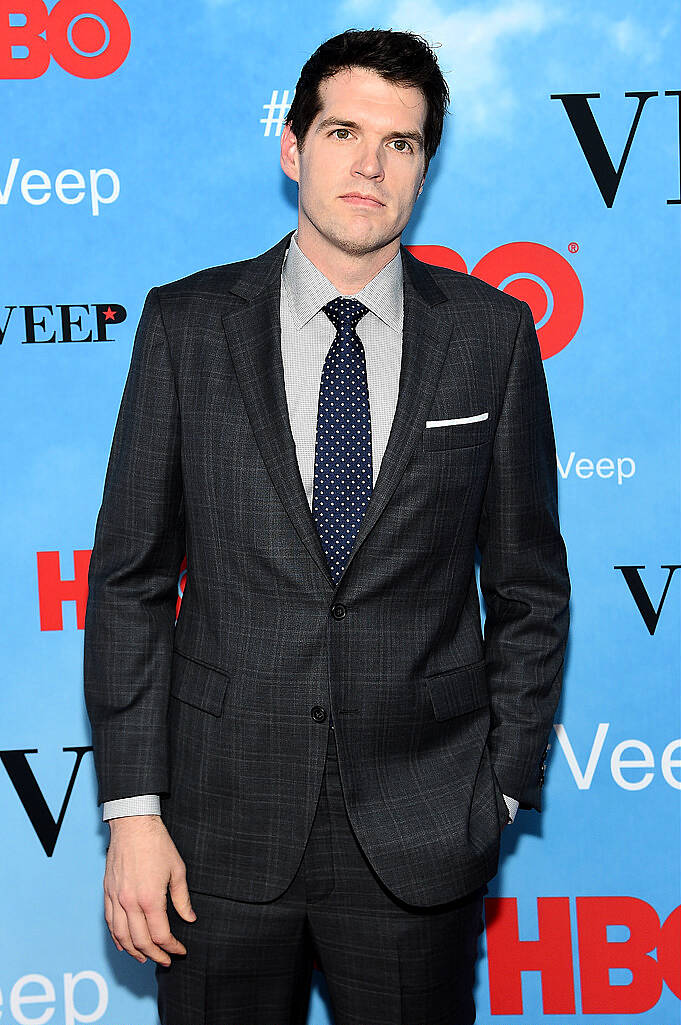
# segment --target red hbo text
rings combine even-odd
[[[439,245],[411,245],[406,247],[419,260],[475,276],[528,303],[533,314],[543,359],[547,359],[563,349],[575,335],[581,323],[584,304],[582,289],[577,275],[570,263],[554,250],[538,243],[517,241],[498,246],[480,259],[470,272],[460,254],[448,247]]]
[[[118,69],[126,58],[130,48],[131,36],[129,23],[123,11],[114,0],[58,0],[50,12],[43,0],[0,0],[0,79],[34,79],[43,75],[48,68],[51,56],[67,72],[80,78],[93,79],[105,77]]]
[[[485,903],[486,934],[491,1014],[523,1014],[521,981],[523,971],[539,971],[541,978],[543,1013],[548,1014],[575,1014],[575,966],[579,973],[582,1013],[627,1015],[647,1012],[659,1002],[664,984],[681,999],[681,906],[675,908],[662,923],[654,908],[644,900],[628,896],[576,897],[577,945],[577,965],[574,964],[569,897],[537,898],[538,940],[520,940],[516,898],[486,898]],[[612,984],[610,969],[627,969],[630,981],[625,984]],[[608,927],[623,927],[628,937],[616,940],[608,935]]]

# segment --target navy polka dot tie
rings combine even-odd
[[[354,328],[368,309],[356,299],[339,296],[322,308],[334,325],[337,333],[326,357],[321,378],[318,407],[312,512],[334,583],[340,579],[371,496],[373,481],[370,408],[364,348]]]

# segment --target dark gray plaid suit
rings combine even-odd
[[[540,351],[529,306],[474,277],[418,262],[404,247],[404,336],[398,405],[376,485],[345,573],[334,588],[301,481],[288,419],[279,343],[279,287],[288,236],[256,259],[205,270],[148,292],[116,425],[90,566],[84,653],[85,696],[91,723],[100,802],[136,794],[161,793],[163,819],[187,864],[190,889],[251,902],[270,900],[285,891],[300,862],[317,803],[328,741],[328,712],[333,710],[344,799],[356,836],[376,873],[395,896],[412,904],[433,905],[467,895],[495,875],[506,808],[503,792],[540,811],[543,761],[561,686],[570,586],[557,509],[555,444]],[[487,612],[483,642],[474,567],[476,541],[481,553],[480,579]],[[175,625],[178,569],[186,551],[188,571],[180,614]],[[425,421],[472,416],[487,411],[488,419],[430,429]]]

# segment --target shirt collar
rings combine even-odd
[[[299,330],[329,302],[340,294],[337,289],[308,258],[297,245],[297,230],[293,235],[285,257],[282,272],[282,282],[285,288],[292,316]],[[353,298],[361,302],[390,328],[400,330],[402,322],[403,298],[403,274],[400,250]]]

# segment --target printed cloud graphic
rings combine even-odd
[[[618,52],[629,57],[637,57],[645,64],[651,64],[659,59],[661,49],[659,40],[651,32],[648,26],[628,15],[618,21],[608,19],[601,15],[598,19],[598,26],[610,40]],[[660,33],[661,38],[666,36],[673,27],[670,19]]]
[[[485,7],[470,5],[448,10],[429,0],[401,0],[394,6],[380,5],[382,25],[419,32],[433,44],[442,44],[437,48],[438,59],[447,78],[452,96],[451,107],[458,137],[475,135],[506,137],[511,134],[509,119],[517,104],[513,75],[513,43],[535,37],[545,32],[563,17],[561,9],[529,0],[522,0]],[[346,13],[359,13],[362,8],[357,0],[348,0],[345,6]]]

